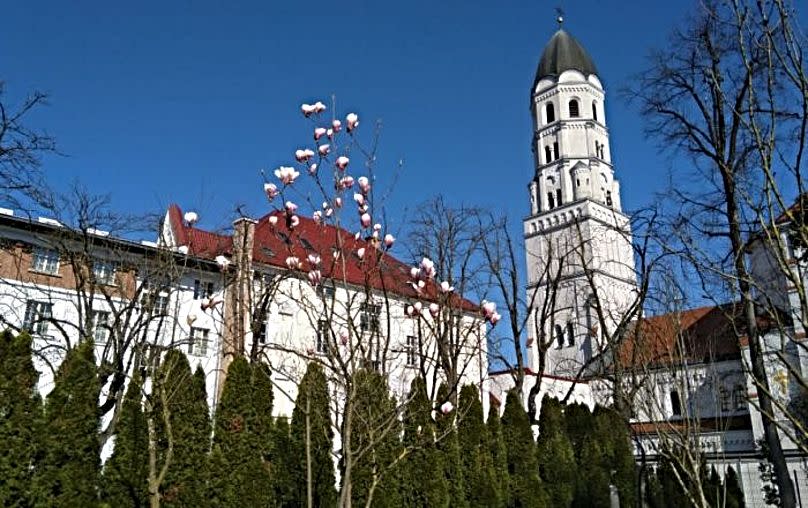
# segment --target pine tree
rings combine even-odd
[[[738,477],[734,469],[729,465],[724,480],[726,500],[725,508],[745,508],[745,501],[743,492],[739,482]]]
[[[56,375],[54,388],[46,399],[43,433],[43,458],[37,473],[38,504],[54,507],[94,506],[98,504],[97,494],[101,467],[98,435],[100,423],[98,416],[99,385],[92,341],[87,339],[68,351]]]
[[[306,505],[299,500],[300,486],[300,479],[296,474],[299,470],[300,456],[291,436],[289,421],[285,418],[278,418],[273,423],[271,428],[272,440],[272,445],[269,456],[270,472],[273,496],[275,501],[275,506],[282,508],[295,508]]]
[[[645,502],[648,508],[666,508],[667,504],[665,500],[661,485],[656,472],[648,467],[644,474],[644,484],[645,482],[644,494]]]
[[[461,452],[462,475],[466,491],[466,498],[471,506],[478,507],[496,507],[500,505],[499,493],[495,479],[494,465],[488,432],[483,417],[483,409],[479,393],[476,387],[472,385],[465,385],[460,392],[458,413],[459,417],[458,428],[458,439]]]
[[[148,430],[147,421],[142,407],[143,385],[140,374],[136,372],[131,379],[122,403],[120,415],[116,430],[113,454],[103,468],[103,499],[110,506],[149,507],[148,479]]]
[[[350,442],[351,450],[355,453],[366,450],[361,456],[357,456],[352,468],[351,492],[353,506],[364,506],[371,494],[371,490],[375,477],[376,486],[372,495],[372,506],[377,507],[397,507],[401,505],[398,489],[399,474],[394,465],[394,461],[400,452],[400,425],[396,409],[396,402],[390,395],[386,377],[375,371],[363,369],[355,373],[352,380],[354,392],[351,403],[351,413],[352,427]]]
[[[449,507],[448,487],[443,470],[443,456],[438,452],[435,440],[435,426],[432,416],[433,407],[428,395],[425,381],[419,377],[412,380],[404,417],[404,431],[403,444],[410,451],[401,468],[401,491],[402,505],[413,508]]]
[[[676,466],[668,459],[663,455],[659,463],[657,470],[657,476],[661,489],[663,498],[668,508],[673,508],[681,506],[687,506],[691,504],[686,491],[681,484],[674,469]],[[684,477],[682,474],[678,477]]]
[[[610,494],[610,469],[604,466],[607,462],[606,457],[608,456],[603,447],[604,440],[602,436],[594,435],[582,442],[578,463],[575,490],[572,506],[578,508],[607,508],[611,507]]]
[[[575,456],[564,423],[561,403],[556,399],[545,396],[542,401],[539,422],[539,435],[537,441],[538,456],[540,476],[545,484],[553,487],[548,489],[548,493],[552,507],[565,507],[571,504],[575,490],[576,472]]]
[[[271,492],[273,486],[268,483],[261,458],[260,443],[255,431],[256,419],[252,390],[252,368],[244,357],[236,357],[229,366],[215,417],[213,447],[210,463],[209,502],[216,506],[228,507],[235,506],[260,506],[266,492]]]
[[[7,331],[0,334],[0,443],[0,479],[0,506],[15,507],[30,507],[34,501],[31,490],[32,473],[38,450],[37,427],[41,425],[42,413],[42,403],[37,391],[38,374],[33,364],[30,337],[26,332],[16,336]]]
[[[539,475],[535,444],[528,416],[522,404],[519,394],[512,389],[507,395],[505,408],[501,421],[503,438],[505,443],[509,478],[509,494],[508,506],[516,508],[541,507],[547,506],[549,502]]]
[[[498,406],[491,404],[489,408],[489,412],[487,422],[487,427],[490,440],[490,450],[493,463],[495,487],[498,494],[499,502],[499,506],[507,506],[509,503],[508,497],[509,497],[508,487],[510,482],[507,464],[507,453],[501,427],[501,423]]]
[[[634,506],[636,497],[636,463],[632,449],[627,425],[617,411],[599,407],[594,412],[597,430],[596,434],[602,441],[602,447],[605,453],[604,462],[601,467],[610,473],[611,481],[617,489],[621,506]]]
[[[469,506],[466,496],[466,478],[464,478],[457,430],[455,426],[456,410],[443,415],[439,410],[436,415],[438,443],[438,450],[442,453],[443,459],[444,472],[449,491],[450,503],[452,507],[464,507]],[[448,388],[445,384],[441,384],[437,392],[437,403],[441,405],[452,398]]]
[[[724,498],[722,481],[714,466],[709,467],[709,475],[705,474],[702,483],[705,498],[709,506],[713,507],[724,506],[723,499]],[[705,461],[702,461],[702,471],[706,473],[707,470]]]
[[[187,357],[180,350],[171,350],[166,353],[158,373],[157,381],[163,389],[157,392],[166,394],[166,400],[160,401],[155,419],[156,427],[160,433],[160,458],[158,462],[158,468],[162,466],[168,438],[160,413],[163,404],[168,408],[169,420],[171,424],[171,438],[173,442],[173,456],[160,490],[162,505],[169,507],[188,507],[199,506],[205,502],[205,488],[207,476],[207,459],[210,437],[210,425],[204,371],[200,368],[192,375]]]
[[[292,416],[291,435],[296,451],[294,459],[297,465],[296,475],[298,492],[296,497],[300,506],[307,506],[308,475],[307,457],[310,457],[312,492],[312,499],[314,506],[328,508],[336,505],[335,475],[332,454],[334,433],[331,422],[327,379],[321,366],[315,362],[310,362],[298,388],[298,394]],[[308,451],[306,444],[308,439]]]

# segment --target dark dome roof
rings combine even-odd
[[[537,70],[534,86],[543,78],[553,76],[557,77],[566,70],[578,70],[586,76],[598,73],[590,56],[577,40],[560,28],[550,40],[543,51]]]

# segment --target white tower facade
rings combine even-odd
[[[621,212],[620,186],[614,175],[605,111],[605,94],[592,60],[578,42],[563,29],[559,29],[545,46],[531,92],[531,108],[534,128],[532,146],[535,163],[534,177],[530,184],[531,213],[524,221],[527,256],[527,301],[532,302],[528,341],[528,352],[531,368],[538,369],[539,344],[552,342],[546,353],[545,373],[564,376],[576,373],[603,349],[605,336],[619,320],[634,299],[636,284],[629,218]]]

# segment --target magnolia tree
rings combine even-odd
[[[459,378],[476,364],[478,382],[485,365],[480,356],[486,320],[493,325],[500,319],[493,304],[485,302],[481,308],[457,295],[451,278],[440,280],[434,261],[424,256],[416,266],[408,267],[391,256],[397,241],[380,202],[375,170],[379,130],[368,147],[359,139],[359,115],[350,112],[343,119],[327,118],[324,103],[303,104],[300,111],[311,124],[313,143],[295,150],[294,163],[265,174],[264,192],[274,211],[266,218],[273,233],[283,238],[288,250],[284,261],[286,281],[276,286],[275,300],[291,303],[296,312],[263,347],[261,357],[270,362],[277,376],[290,382],[277,384],[292,393],[308,362],[320,362],[327,373],[331,395],[331,418],[338,437],[334,453],[340,470],[340,505],[349,506],[355,502],[370,505],[374,497],[386,495],[377,488],[412,450],[398,443],[390,453],[390,443],[399,439],[401,411],[407,401],[406,393],[416,372],[436,386],[440,380],[452,382],[453,395],[434,401],[436,414],[452,414]],[[377,391],[366,384],[384,382],[383,393],[394,392],[393,404],[378,401],[374,408],[367,407],[368,395]],[[312,246],[301,231],[318,235],[320,249]],[[299,329],[311,331],[302,338]],[[269,267],[256,269],[274,273]]]

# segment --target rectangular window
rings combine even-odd
[[[52,303],[29,300],[26,305],[26,311],[22,328],[33,334],[44,336],[48,334],[49,324],[48,320],[52,317],[53,304]]]
[[[50,249],[35,247],[32,253],[32,262],[31,269],[35,271],[51,274],[57,274],[59,266],[59,255],[57,251]]]
[[[256,341],[260,344],[265,344],[267,339],[267,322],[263,321],[260,325],[258,330],[256,334]]]
[[[151,291],[147,291],[142,294],[141,303],[144,312],[150,313],[154,316],[163,316],[168,314],[168,296],[163,294],[157,293]]]
[[[93,336],[96,344],[104,344],[108,341],[110,334],[109,312],[105,311],[92,311],[92,316]]]
[[[114,262],[103,260],[97,260],[93,262],[93,275],[97,284],[112,285],[115,283],[115,273],[116,267]]]
[[[670,390],[670,398],[672,414],[674,416],[681,416],[681,403],[678,391],[674,390]]]
[[[213,282],[207,282],[196,279],[194,282],[194,300],[205,298],[210,298],[213,294],[213,289],[214,285]]]
[[[379,333],[379,326],[381,310],[381,305],[366,303],[361,304],[360,311],[360,329],[364,332]]]
[[[740,410],[746,408],[747,404],[746,397],[746,388],[743,384],[739,384],[734,388],[733,393],[733,402],[735,410]]]
[[[317,353],[326,354],[328,351],[329,340],[330,334],[330,326],[327,320],[322,319],[318,321],[317,327],[316,338],[316,343],[315,345]]]
[[[208,339],[209,331],[208,329],[192,327],[189,339],[189,354],[197,356],[206,356],[208,349]]]
[[[721,411],[724,412],[730,411],[733,409],[732,404],[732,393],[722,386],[719,390],[719,399]]]
[[[418,348],[417,343],[417,337],[411,335],[406,337],[406,344],[405,348],[406,356],[406,367],[417,367],[417,352]]]

